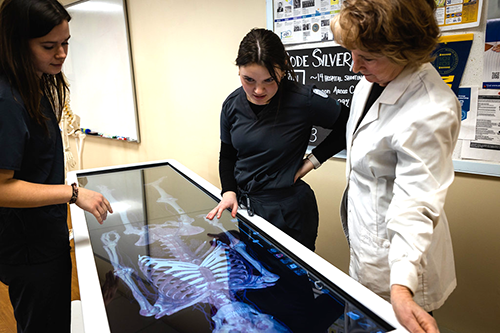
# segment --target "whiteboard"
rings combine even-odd
[[[125,3],[121,0],[88,0],[74,3],[65,7],[72,17],[69,24],[71,37],[68,56],[65,62],[63,70],[68,80],[70,87],[70,106],[73,112],[81,118],[80,122],[82,129],[88,129],[100,137],[139,142],[139,132],[134,82]]]

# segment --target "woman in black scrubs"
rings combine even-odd
[[[221,145],[219,167],[222,190],[222,200],[206,217],[210,219],[219,218],[225,209],[229,209],[235,218],[239,202],[247,209],[250,215],[256,214],[267,220],[310,249],[314,251],[318,225],[318,210],[314,191],[300,178],[345,147],[345,127],[348,116],[348,110],[313,86],[305,86],[294,81],[295,75],[288,56],[280,39],[274,32],[263,29],[253,29],[245,36],[240,45],[236,61],[242,86],[229,95],[223,104],[221,115]],[[333,130],[328,137],[304,159],[313,125]]]
[[[0,281],[7,285],[17,324],[17,332],[70,332],[71,292],[71,280],[72,268],[67,220],[67,203],[74,203],[95,216],[99,223],[103,222],[111,208],[108,201],[100,194],[74,185],[64,185],[64,160],[61,134],[58,125],[68,87],[61,71],[68,49],[70,15],[57,0],[4,0],[0,10],[0,265]]]

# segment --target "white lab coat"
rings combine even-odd
[[[454,178],[452,155],[457,139],[460,127],[461,106],[455,95],[430,64],[425,64],[416,70],[405,69],[385,89],[369,110],[356,131],[355,126],[361,116],[372,85],[364,78],[357,84],[353,98],[350,117],[347,126],[347,151],[346,168],[347,186],[342,203],[341,214],[343,226],[350,246],[350,265],[349,272],[352,277],[385,299],[390,301],[390,286],[397,283],[406,286],[413,292],[415,301],[428,312],[440,307],[456,286],[454,259],[448,223],[443,209],[446,193]]]

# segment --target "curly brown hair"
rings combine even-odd
[[[351,50],[355,49],[385,56],[398,65],[416,67],[433,60],[432,53],[437,45],[440,33],[434,14],[436,7],[435,0],[344,0],[340,13],[331,20],[330,25],[335,41],[346,48]]]

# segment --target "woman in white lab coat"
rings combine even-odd
[[[411,332],[438,332],[437,325],[430,312],[440,307],[455,288],[456,281],[452,246],[448,224],[443,208],[447,190],[454,178],[452,155],[460,128],[460,104],[452,91],[443,81],[430,62],[430,56],[438,41],[439,29],[434,17],[435,0],[345,0],[339,15],[332,20],[331,25],[335,40],[352,52],[352,72],[360,72],[365,76],[355,88],[346,134],[347,148],[346,173],[347,187],[342,201],[341,218],[350,248],[350,275],[377,294],[391,302],[399,321]]]

